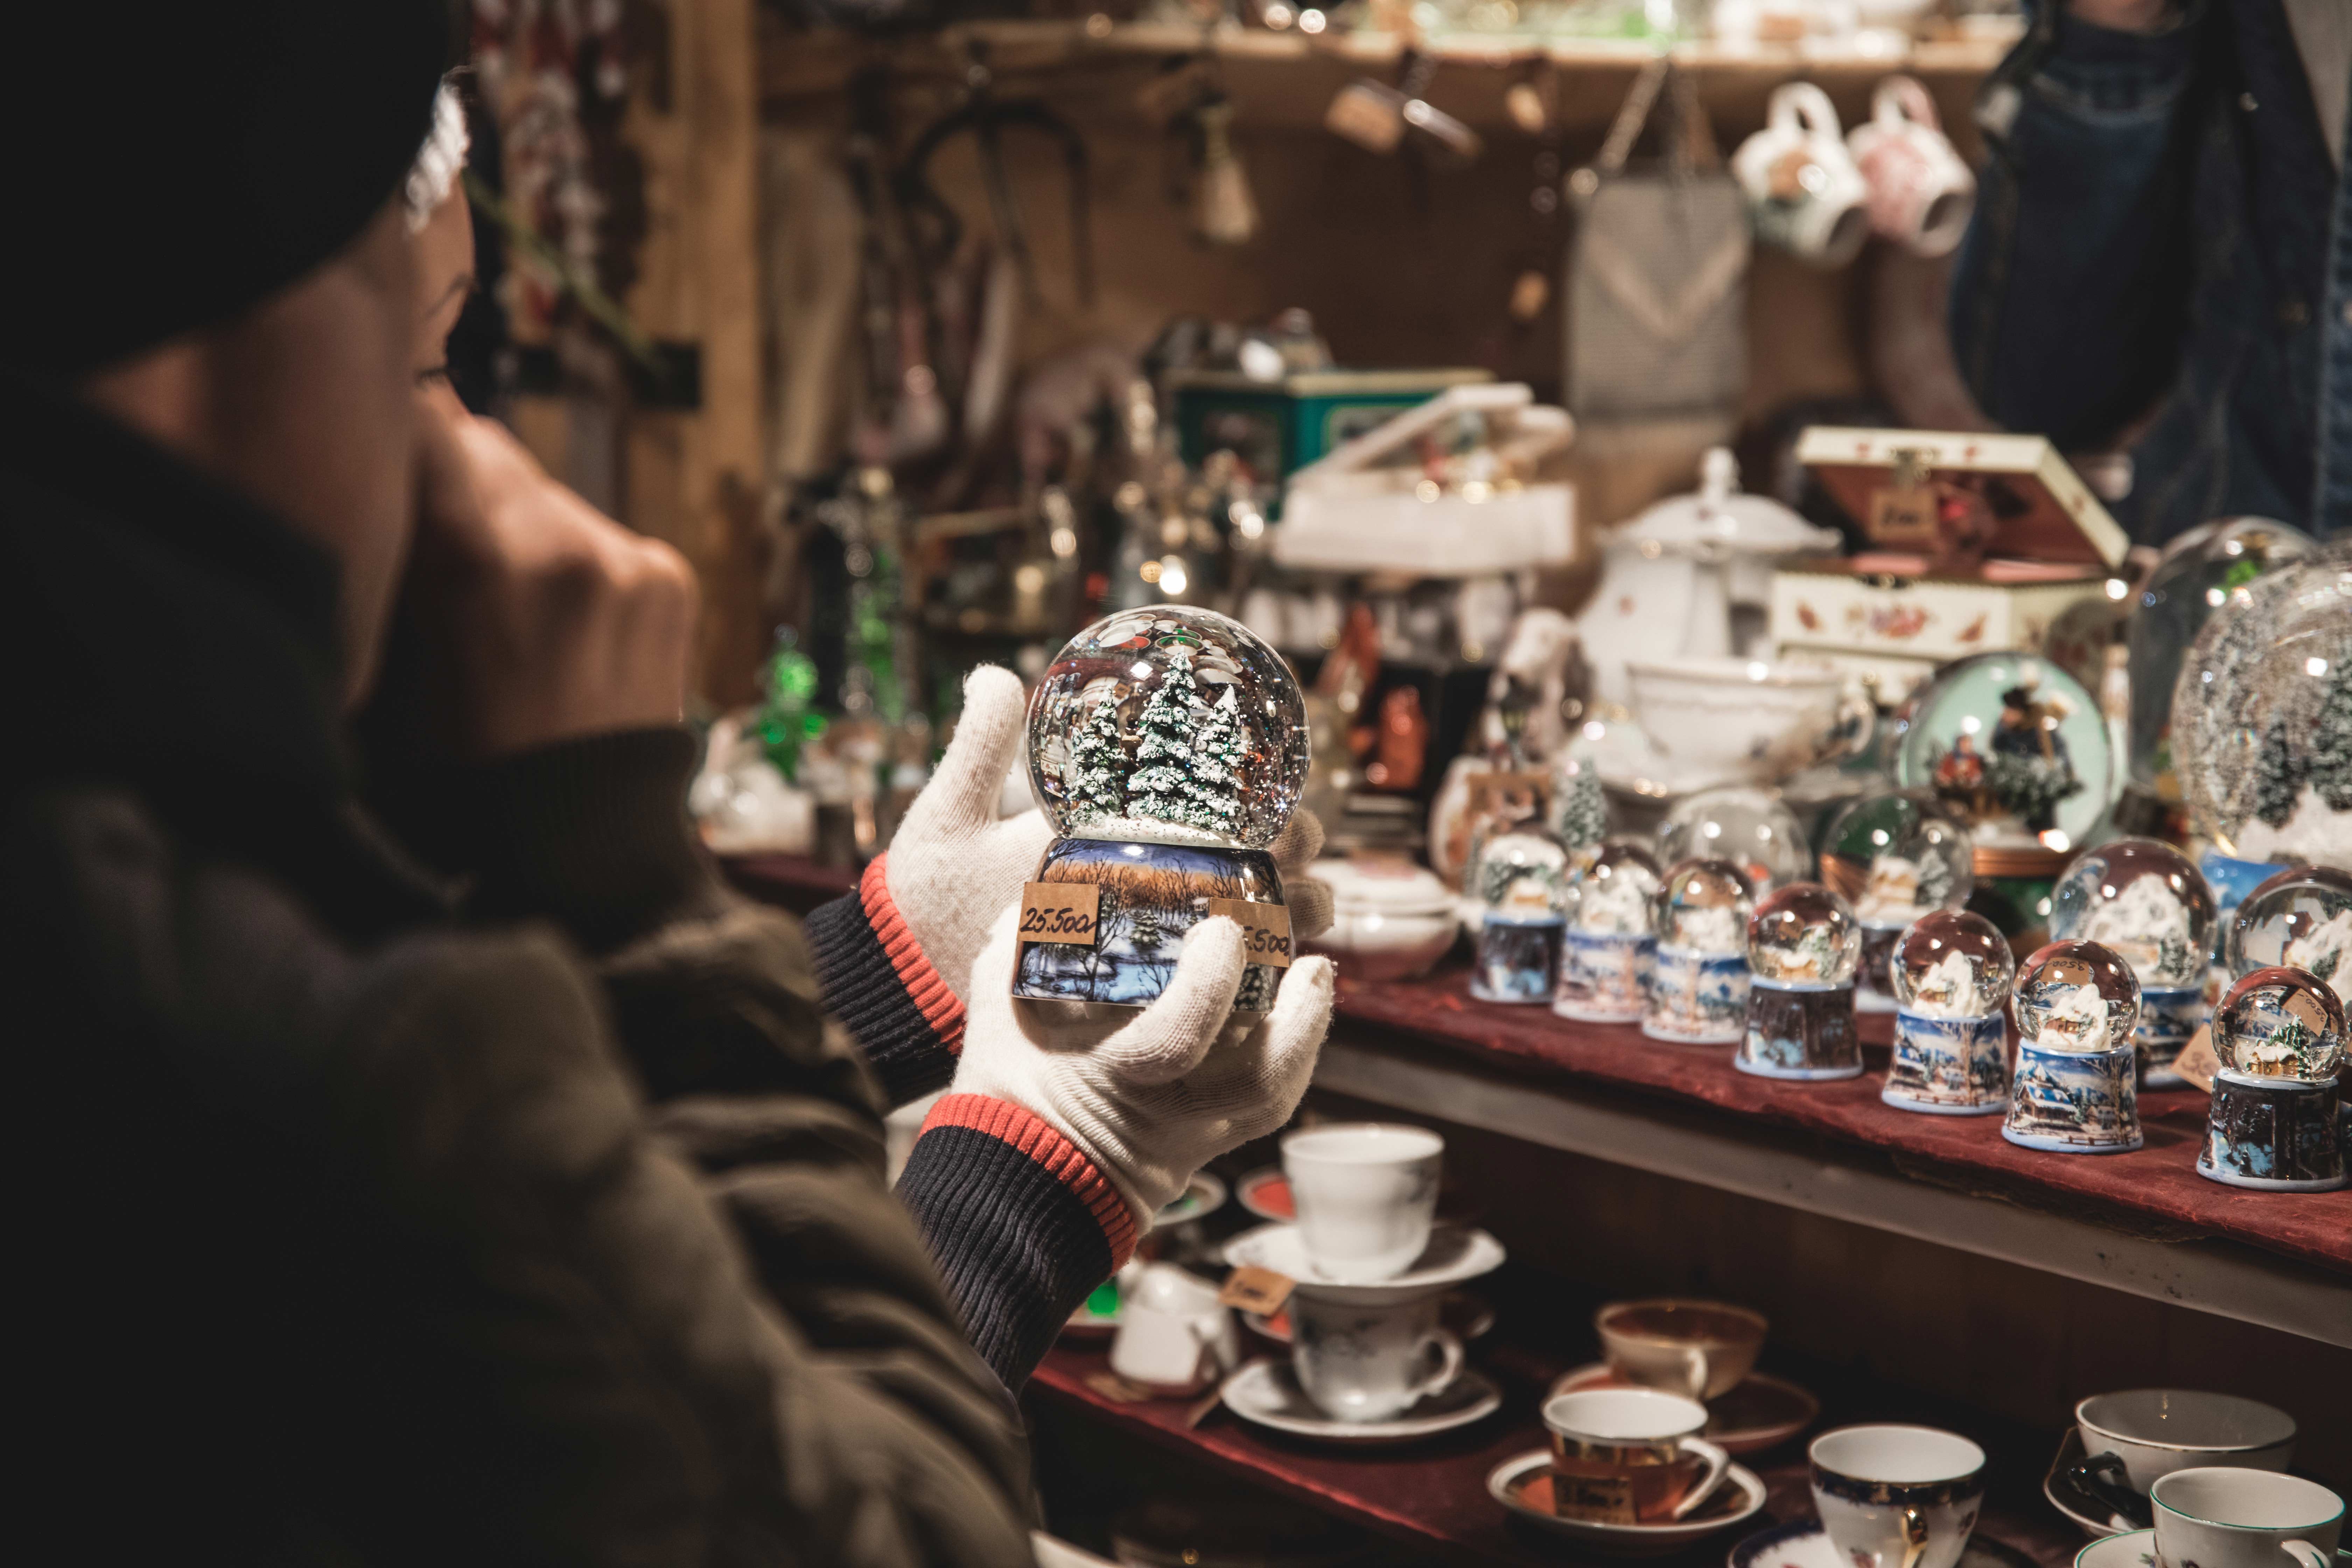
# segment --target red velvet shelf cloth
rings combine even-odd
[[[1805,1083],[1769,1079],[1737,1071],[1731,1047],[1676,1045],[1649,1040],[1635,1026],[1587,1024],[1558,1017],[1545,1008],[1483,1004],[1468,997],[1463,972],[1449,968],[1414,982],[1350,982],[1342,964],[1337,1005],[1343,1020],[1410,1033],[1419,1039],[1507,1061],[1539,1077],[1553,1074],[1736,1112],[1747,1118],[1897,1154],[2022,1201],[2105,1224],[2142,1225],[2164,1238],[2214,1236],[2338,1272],[2352,1274],[2352,1189],[2325,1194],[2262,1194],[2210,1182],[2194,1170],[2205,1129],[2208,1097],[2195,1089],[2143,1090],[2138,1097],[2147,1145],[2130,1153],[2095,1156],[2030,1151],[2002,1139],[2000,1116],[1947,1117],[1901,1111],[1881,1102],[1891,1019],[1864,1016],[1870,1068],[1860,1079]]]

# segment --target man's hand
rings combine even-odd
[[[589,735],[678,723],[682,718],[697,604],[695,578],[677,551],[616,525],[550,476],[501,426],[468,414],[445,384],[418,391],[420,521],[403,599],[421,700],[436,747],[458,761],[484,761]]]
[[[2153,33],[2174,19],[2179,12],[2175,0],[2069,0],[2068,11],[2080,21],[2115,30],[2139,33]]]

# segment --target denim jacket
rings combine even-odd
[[[2025,38],[1985,84],[1977,110],[1990,153],[1979,208],[1954,272],[1949,321],[1958,363],[1983,409],[2005,427],[2044,433],[2069,453],[2128,447],[2134,460],[2132,492],[2113,509],[2137,542],[2158,543],[2211,516],[2262,513],[2324,533],[2352,528],[2352,184],[2333,164],[2282,0],[2194,0],[2168,31],[2140,36],[2090,26],[2042,0]]]

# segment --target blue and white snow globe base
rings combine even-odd
[[[2021,1047],[2003,1135],[2007,1141],[2025,1147],[2057,1152],[2101,1154],[2123,1152],[2142,1148],[2144,1140],[2137,1108],[2137,1051],[2131,1045],[2090,1053],[2044,1049],[2029,1043]]]
[[[1279,906],[1286,901],[1274,859],[1268,851],[1194,845],[1060,837],[1049,844],[1034,879],[1039,883],[1090,884],[1097,892],[1093,944],[1025,940],[1017,960],[1013,995],[1029,1000],[1143,1006],[1157,999],[1172,978],[1188,931],[1218,910],[1220,900]],[[1245,1012],[1270,1008],[1284,971],[1273,964],[1246,965],[1235,1006]]]
[[[1999,1013],[1972,1016],[1936,1016],[1907,1009],[1897,1009],[1889,1072],[1881,1095],[1883,1102],[1903,1110],[1942,1115],[1985,1115],[2004,1112],[2009,1103],[2004,1016]]]
[[[2206,1023],[2209,1013],[2202,986],[2164,986],[2143,984],[2141,1014],[2133,1037],[2143,1066],[2143,1083],[2149,1088],[2180,1088],[2188,1082],[2176,1070],[2175,1062],[2198,1029]]]
[[[2339,1090],[2333,1082],[2314,1083],[2248,1077],[2226,1071],[2215,1076],[2207,1134],[2196,1165],[2200,1174],[2217,1182],[2259,1191],[2318,1192],[2340,1189],[2352,1183],[2346,1166]]]

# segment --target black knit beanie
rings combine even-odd
[[[12,45],[12,83],[0,92],[0,137],[8,172],[0,178],[0,359],[36,373],[70,375],[99,368],[188,330],[228,320],[310,272],[353,240],[402,182],[427,132],[451,35],[446,0],[37,0]]]

